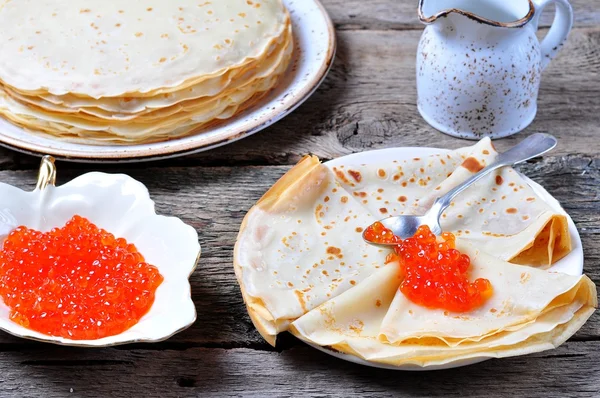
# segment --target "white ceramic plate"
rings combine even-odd
[[[35,155],[46,154],[66,160],[85,162],[108,162],[113,163],[165,159],[207,150],[233,142],[257,132],[276,122],[294,110],[312,94],[324,79],[331,66],[335,53],[336,43],[333,25],[325,10],[318,0],[283,0],[291,15],[295,44],[294,54],[288,71],[277,87],[256,105],[214,127],[191,136],[158,143],[135,145],[88,145],[65,142],[30,133],[0,118],[0,145],[22,152]]]
[[[531,186],[535,193],[548,203],[555,211],[565,214],[567,218],[573,246],[572,252],[553,265],[549,270],[580,276],[583,272],[583,251],[580,236],[571,218],[562,208],[557,200],[550,195],[543,187],[523,175],[526,182]],[[343,163],[344,165],[363,164],[375,161],[400,160],[405,158],[424,157],[431,155],[448,152],[450,150],[443,149],[420,147],[407,147],[405,148],[392,148],[359,153],[346,156],[327,162],[327,165],[332,167]],[[491,358],[487,357],[472,358],[465,360],[461,360],[438,366],[422,367],[411,364],[396,366],[371,362],[355,356],[339,352],[304,341],[309,345],[332,356],[355,363],[372,367],[397,370],[419,371],[447,369],[469,365],[481,362]]]
[[[41,178],[35,191],[27,192],[7,184],[0,183],[0,242],[16,227],[22,225],[45,232],[55,227],[61,227],[73,216],[77,214],[87,218],[96,225],[136,245],[148,263],[155,265],[164,278],[163,283],[157,288],[154,302],[148,313],[134,326],[120,334],[95,340],[74,340],[50,336],[25,328],[9,319],[9,308],[0,301],[0,329],[19,337],[57,344],[79,346],[108,346],[138,342],[155,342],[164,340],[190,326],[196,320],[196,310],[192,300],[188,278],[195,268],[200,254],[200,247],[195,229],[176,218],[157,215],[147,189],[143,184],[123,174],[87,173],[59,187],[54,186],[52,177],[53,163],[45,158],[42,163]]]

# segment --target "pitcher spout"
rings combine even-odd
[[[524,26],[532,20],[535,14],[535,8],[532,0],[512,0],[508,1],[504,0],[419,0],[418,16],[421,22],[425,24],[433,24],[441,18],[449,16],[451,14],[458,14],[466,17],[475,22],[497,27],[510,28],[516,28]]]

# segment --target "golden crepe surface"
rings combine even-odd
[[[460,359],[500,357],[530,353],[556,347],[573,334],[591,315],[597,305],[597,293],[594,284],[585,276],[570,276],[508,263],[480,252],[466,244],[461,244],[460,249],[472,256],[476,277],[487,276],[495,287],[495,295],[479,309],[470,313],[456,314],[424,308],[409,302],[399,290],[399,266],[394,262],[379,270],[360,285],[323,304],[292,323],[291,330],[294,335],[313,344],[330,347],[338,351],[355,355],[370,361],[396,365],[413,364],[424,366],[440,365]]]
[[[396,365],[411,364],[426,366],[442,364],[461,359],[518,355],[556,347],[578,330],[597,306],[596,287],[586,276],[576,277],[544,270],[572,250],[566,214],[554,210],[539,197],[516,171],[508,167],[484,179],[458,197],[443,217],[442,228],[457,234],[457,246],[472,258],[471,280],[480,277],[490,279],[495,290],[492,297],[481,309],[461,314],[426,309],[413,304],[399,290],[398,265],[386,264],[387,251],[364,243],[361,237],[362,230],[379,218],[396,214],[419,214],[439,195],[449,190],[492,161],[497,154],[489,140],[485,139],[474,146],[424,158],[358,165],[336,161],[335,167],[321,164],[316,157],[306,157],[277,182],[248,213],[241,227],[234,253],[234,267],[251,318],[265,339],[274,345],[277,333],[287,330],[304,340],[372,361]]]
[[[329,299],[354,286],[384,264],[387,252],[363,243],[361,233],[363,227],[376,220],[354,198],[342,189],[329,170],[314,157],[308,157],[303,160],[274,185],[247,215],[242,226],[235,249],[236,272],[250,313],[261,321],[256,325],[268,341],[274,342],[275,334],[287,328],[288,323]]]
[[[454,233],[457,237],[473,242],[476,246],[501,259],[514,262],[547,267],[563,257],[572,249],[566,215],[554,211],[547,203],[537,196],[533,190],[513,168],[505,167],[482,179],[459,195],[444,213],[440,221],[443,230]],[[435,198],[444,194],[492,162],[498,155],[488,137],[475,145],[438,155],[390,162],[372,162],[367,165],[341,165],[333,168],[338,180],[353,195],[362,199],[362,203],[379,218],[403,214],[423,214],[431,205]]]
[[[184,0],[177,2],[96,0],[67,2],[15,0],[0,2],[0,48],[5,56],[0,62],[0,114],[11,122],[31,131],[66,140],[91,143],[142,143],[174,138],[190,134],[232,116],[256,102],[277,84],[289,65],[294,45],[289,14],[280,0],[223,0],[216,2],[195,2]],[[33,16],[28,12],[33,6],[38,11]]]

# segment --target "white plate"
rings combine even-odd
[[[190,326],[196,320],[196,311],[193,303],[188,279],[195,268],[200,255],[200,247],[195,229],[176,218],[157,215],[147,189],[143,184],[124,174],[87,173],[59,187],[52,185],[56,174],[52,161],[43,159],[38,188],[30,193],[7,184],[0,183],[0,242],[16,227],[22,225],[46,232],[55,227],[61,227],[75,214],[85,217],[98,226],[136,245],[147,261],[157,267],[164,279],[156,291],[155,300],[149,311],[131,328],[119,334],[95,340],[75,340],[50,336],[25,328],[9,319],[10,309],[0,300],[0,329],[18,337],[64,345],[97,347],[139,342],[155,342],[164,340]]]
[[[325,10],[318,0],[283,0],[291,15],[295,44],[294,54],[288,71],[277,87],[256,105],[214,127],[191,136],[158,143],[135,145],[88,145],[65,142],[30,133],[0,118],[0,145],[22,152],[35,155],[48,154],[61,159],[82,162],[108,162],[113,163],[165,159],[207,150],[233,142],[257,132],[276,122],[294,110],[312,94],[324,79],[331,66],[335,53],[336,43],[333,25]]]
[[[560,205],[558,201],[554,198],[541,186],[523,175],[525,180],[539,197],[546,201],[554,210],[567,216],[573,247],[571,252],[552,266],[549,270],[580,276],[583,272],[583,251],[580,237],[573,221]],[[354,164],[358,165],[375,161],[379,162],[389,160],[400,160],[404,158],[425,157],[431,155],[449,152],[449,150],[444,149],[421,147],[406,147],[402,148],[393,148],[363,152],[346,156],[329,161],[325,164],[331,167],[343,164],[347,166]],[[478,363],[491,358],[487,357],[472,358],[465,360],[460,360],[443,365],[423,367],[412,364],[397,366],[371,362],[355,356],[339,352],[304,341],[309,345],[332,356],[355,363],[377,368],[412,371],[437,370],[454,368]]]

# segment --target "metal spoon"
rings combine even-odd
[[[505,152],[498,155],[495,162],[487,166],[467,180],[454,188],[444,195],[436,199],[432,206],[425,214],[420,216],[408,215],[392,216],[379,221],[396,235],[403,239],[411,237],[415,234],[418,227],[422,225],[428,225],[433,233],[437,235],[441,234],[442,230],[439,221],[442,214],[456,196],[474,183],[498,168],[514,165],[539,156],[549,151],[555,147],[557,143],[556,138],[549,134],[537,133],[528,137],[512,148]],[[393,244],[387,244],[377,243],[370,241],[365,238],[365,231],[362,235],[365,242],[370,244],[383,247],[393,246]]]

